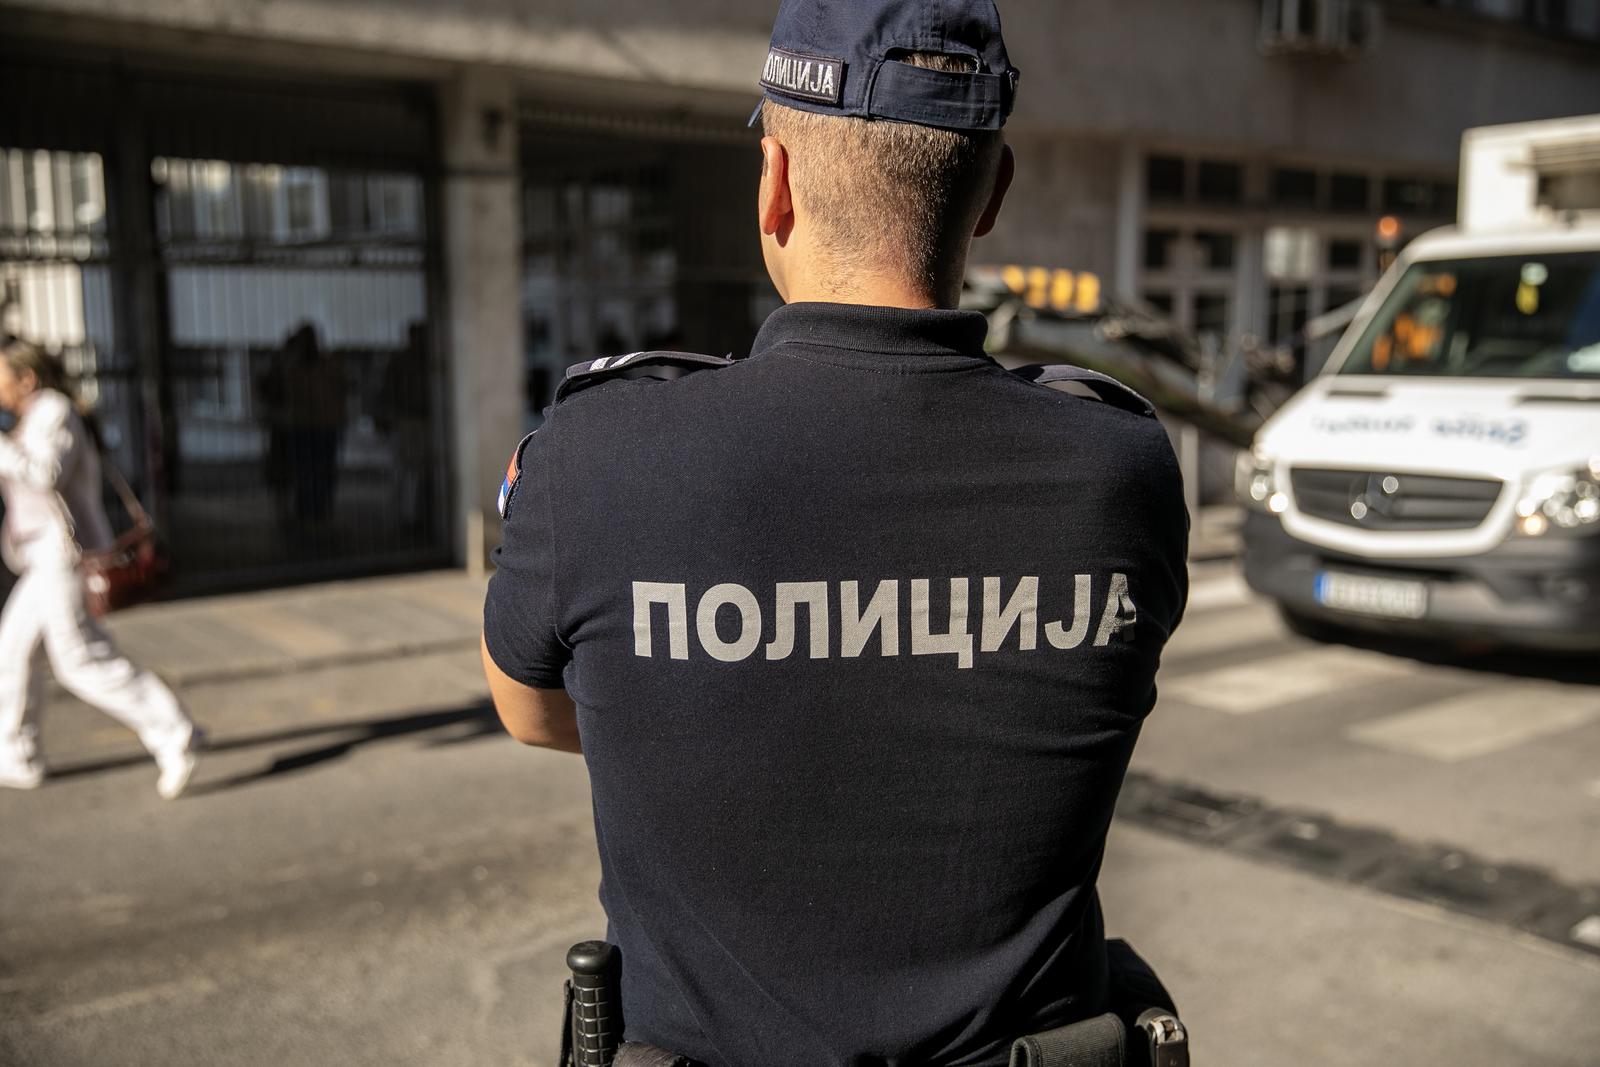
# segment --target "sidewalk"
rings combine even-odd
[[[149,605],[114,614],[107,625],[127,655],[180,687],[226,680],[250,679],[476,646],[481,628],[484,582],[458,570],[379,578]]]

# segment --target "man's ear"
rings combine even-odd
[[[793,203],[789,180],[787,151],[777,139],[771,136],[762,137],[760,145],[763,156],[763,169],[759,187],[758,204],[759,222],[762,234],[778,237],[781,242],[787,239],[787,234],[793,223]]]
[[[973,237],[982,238],[992,231],[997,221],[1003,202],[1015,176],[1015,157],[1010,144],[1003,145],[993,192],[976,225]]]

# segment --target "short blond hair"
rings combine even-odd
[[[819,243],[841,264],[898,269],[908,281],[939,291],[956,281],[951,274],[962,270],[960,257],[986,204],[998,167],[1004,136],[998,131],[959,131],[900,122],[813,113],[783,106],[767,99],[762,110],[764,132],[780,141],[788,152],[790,189],[816,227]],[[947,71],[970,69],[967,58],[914,52],[899,58],[916,66]],[[850,274],[835,279],[840,289],[850,285]]]

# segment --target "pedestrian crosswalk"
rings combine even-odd
[[[1382,655],[1336,646],[1289,652],[1244,664],[1184,676],[1162,688],[1165,694],[1192,704],[1232,714],[1254,714],[1409,673],[1407,667]]]
[[[1270,605],[1253,600],[1235,571],[1223,570],[1194,577],[1187,619],[1169,644],[1159,682],[1160,701],[1219,714],[1226,720],[1321,717],[1343,742],[1441,763],[1460,763],[1588,729],[1600,741],[1600,684],[1569,683],[1468,669],[1468,664],[1433,665],[1399,654],[1333,644],[1319,645],[1290,634]]]
[[[1188,600],[1188,610],[1190,614],[1249,603],[1253,596],[1242,576],[1234,568],[1223,569],[1192,577]]]
[[[1167,660],[1188,659],[1227,654],[1237,649],[1248,649],[1266,642],[1280,640],[1285,629],[1274,611],[1262,611],[1259,605],[1235,607],[1223,606],[1207,611],[1191,603],[1186,620],[1179,628],[1167,648]],[[1247,595],[1238,603],[1247,604]]]
[[[1496,686],[1355,726],[1348,733],[1352,739],[1396,751],[1412,753],[1447,763],[1486,755],[1542,737],[1554,735],[1600,720],[1600,692],[1588,687],[1566,686],[1550,683],[1528,683]]]

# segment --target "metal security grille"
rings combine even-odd
[[[221,81],[199,84],[100,66],[73,67],[5,63],[0,83],[10,104],[0,124],[0,281],[8,330],[65,355],[98,407],[107,442],[157,517],[182,589],[242,587],[443,564],[450,558],[444,374],[437,354],[432,117],[423,99],[403,92]]]
[[[97,152],[0,147],[0,333],[25,338],[60,356],[79,383],[80,398],[91,406],[107,460],[136,478],[143,470],[138,372],[117,327],[114,249],[108,215],[104,158]],[[120,503],[108,489],[106,500],[109,513],[119,519]]]
[[[438,541],[443,470],[434,432],[440,386],[429,331],[423,182],[416,174],[164,157],[154,159],[156,237],[164,269],[167,342],[165,384],[174,432],[167,449],[170,530],[193,567],[214,572],[250,560],[257,566],[336,570],[340,562],[362,565],[424,552]]]
[[[1290,482],[1298,509],[1308,516],[1343,525],[1375,530],[1420,531],[1473,529],[1482,524],[1500,496],[1504,484],[1497,480],[1448,477],[1389,471],[1336,470],[1292,467]]]

